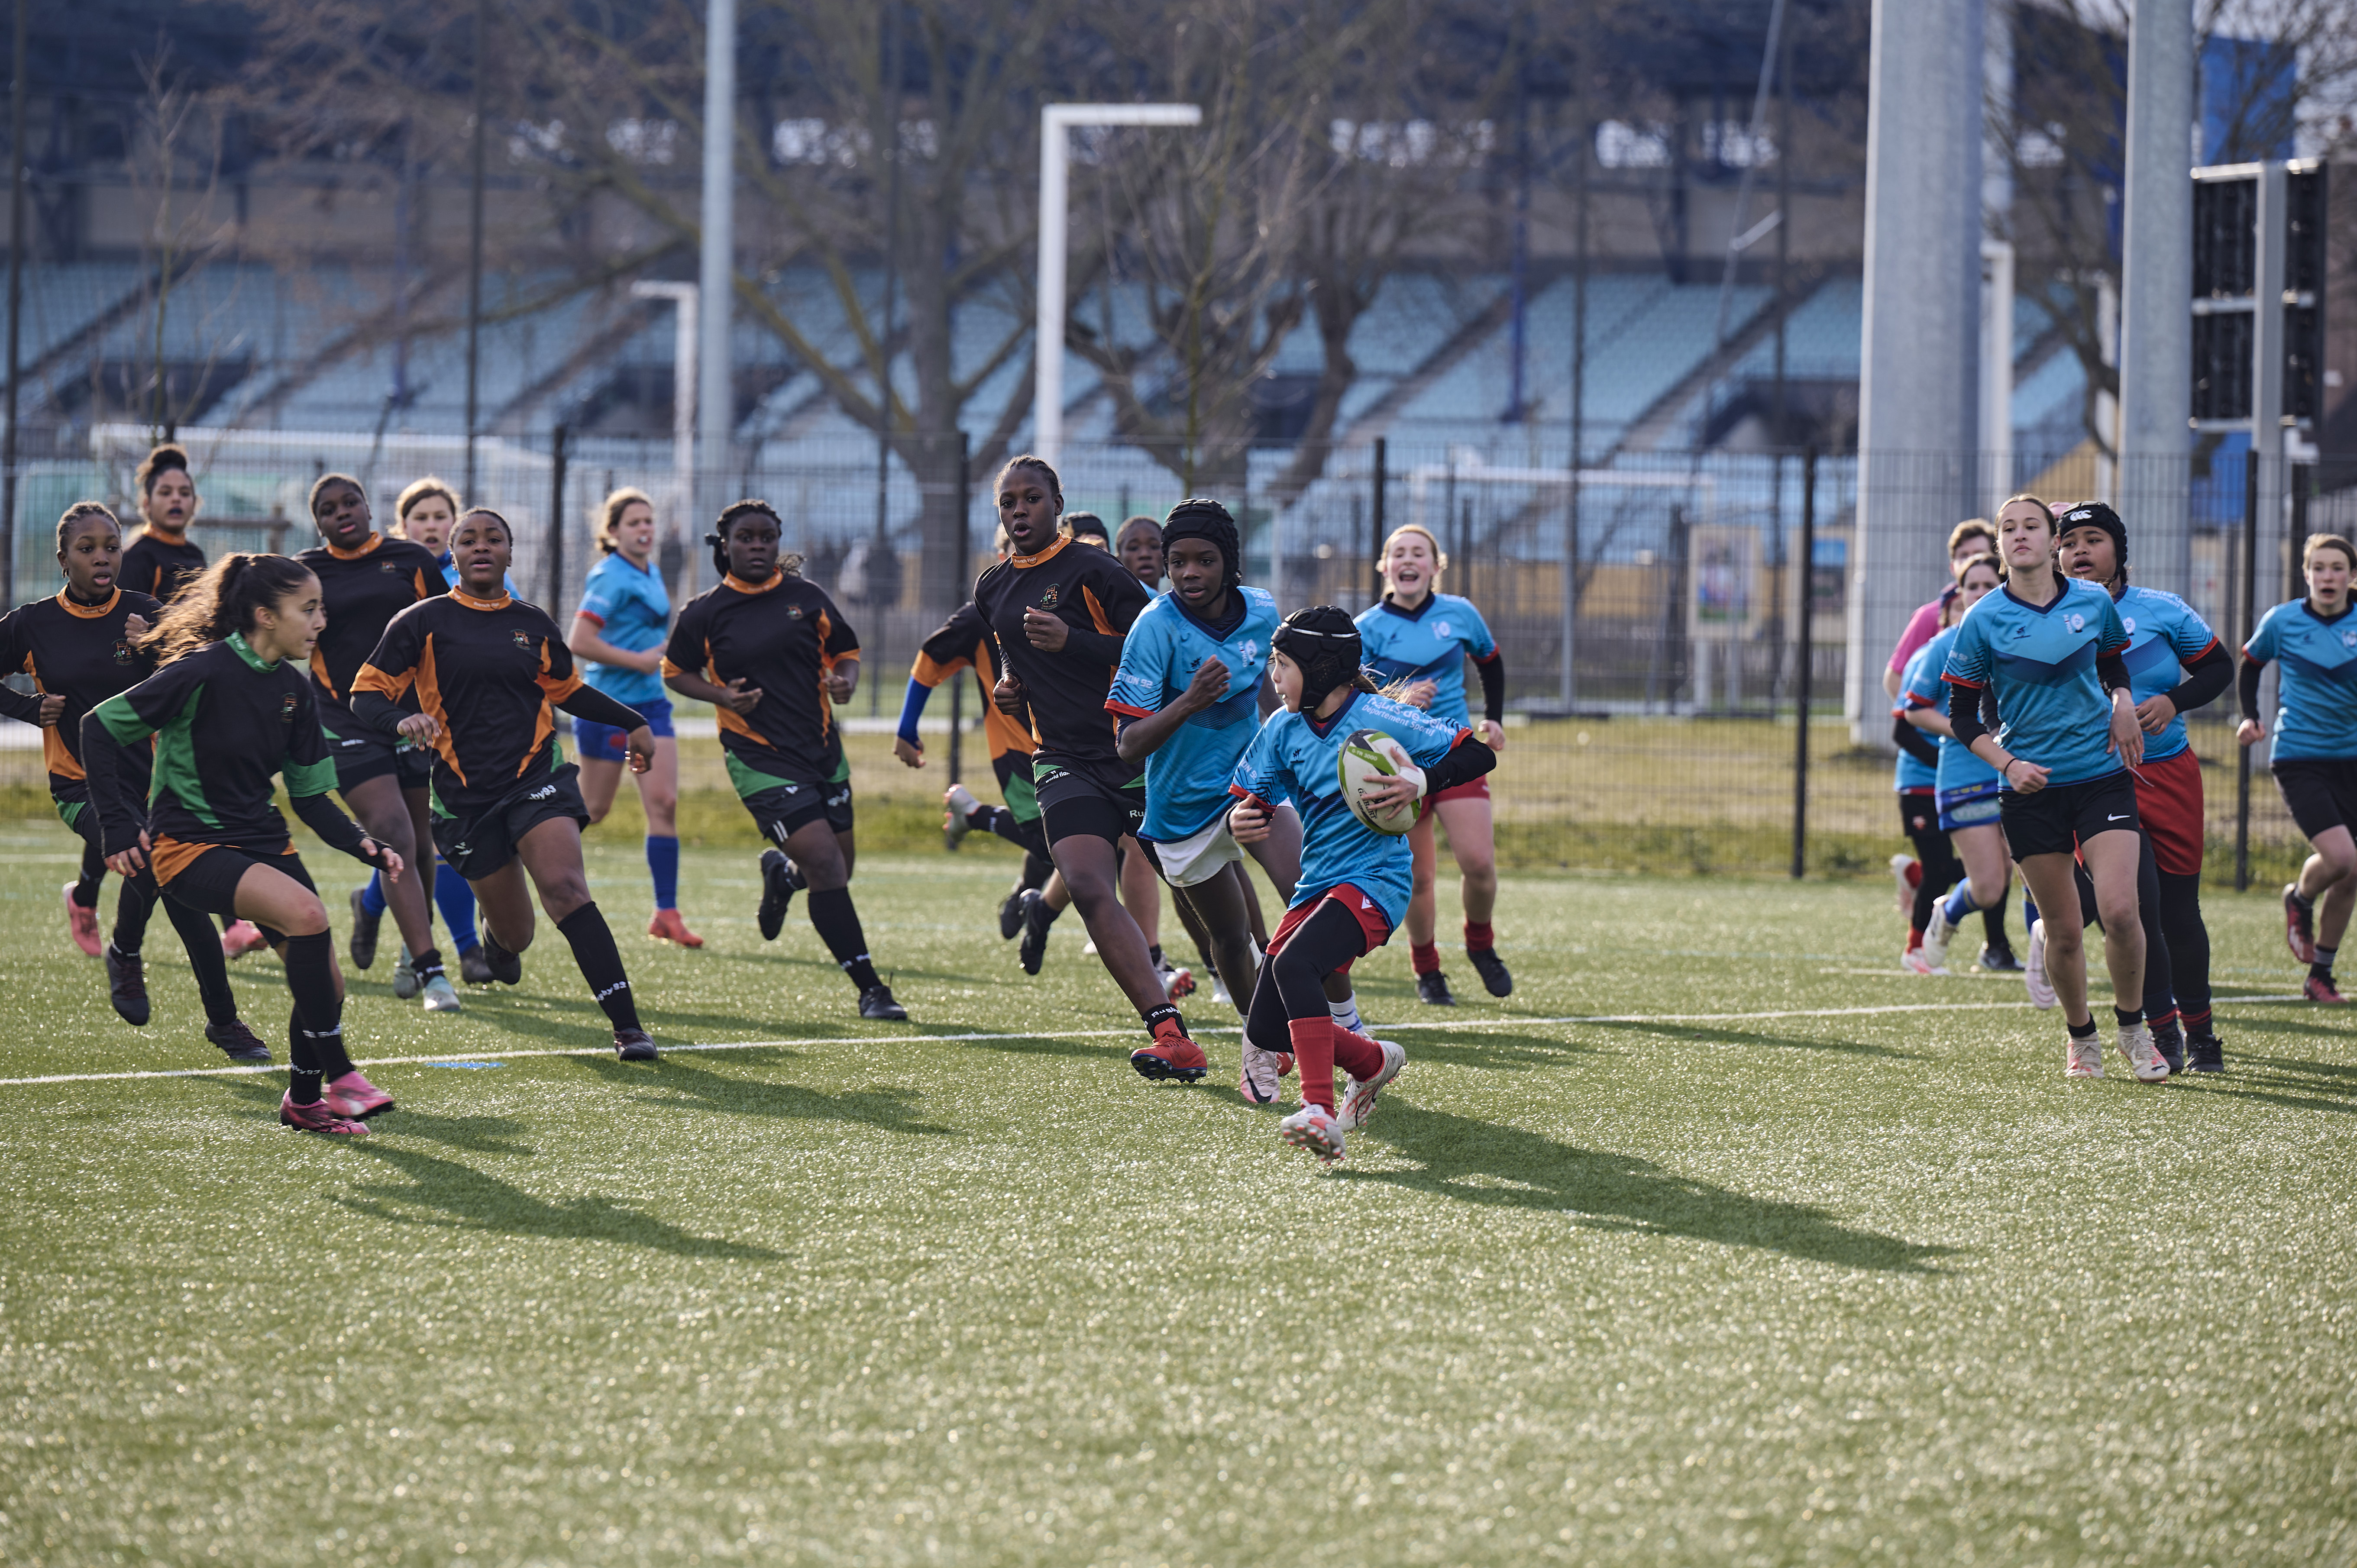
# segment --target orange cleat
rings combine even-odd
[[[98,957],[101,951],[101,934],[95,908],[85,908],[75,901],[73,895],[78,884],[68,881],[63,890],[65,907],[69,918],[70,939],[86,956]]]
[[[648,935],[654,940],[670,941],[689,949],[700,949],[704,944],[704,939],[687,929],[678,909],[658,909],[648,928]]]
[[[221,949],[224,958],[232,960],[265,947],[266,940],[253,923],[241,918],[236,920],[222,932]]]

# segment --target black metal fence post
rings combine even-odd
[[[2257,513],[2259,493],[2257,455],[2246,456],[2242,561],[2241,643],[2246,645],[2255,631]],[[2235,844],[2235,887],[2238,892],[2247,890],[2250,884],[2249,845],[2250,805],[2253,761],[2251,748],[2238,745]]]
[[[972,564],[969,532],[971,505],[970,478],[971,435],[961,431],[957,475],[957,521],[955,532],[957,570],[962,581]],[[949,779],[952,785],[961,781],[962,760],[963,679],[952,679],[948,757]]]
[[[1813,446],[1803,453],[1802,510],[1797,567],[1799,573],[1795,692],[1796,742],[1791,876],[1796,880],[1804,876],[1807,825],[1807,796],[1813,664],[1813,555],[1818,453]]]
[[[568,425],[559,423],[553,431],[550,504],[548,524],[548,564],[546,608],[553,617],[560,614],[564,597],[565,542],[567,525],[565,498],[567,477]]]
[[[1383,593],[1383,583],[1379,557],[1385,532],[1385,499],[1387,486],[1387,439],[1379,435],[1374,442],[1372,501],[1367,557],[1371,576],[1370,603],[1379,603]]]

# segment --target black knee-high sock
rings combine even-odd
[[[813,890],[808,896],[808,911],[812,923],[847,975],[863,993],[881,983],[869,957],[859,918],[848,887],[823,891]]]
[[[106,871],[104,857],[98,844],[84,840],[78,876],[72,896],[74,902],[85,908],[96,908],[102,882]],[[85,805],[84,811],[95,810]]]
[[[286,980],[295,1003],[289,1031],[290,1093],[296,1104],[317,1101],[323,1077],[337,1077],[351,1069],[341,1040],[340,1018],[341,1002],[334,974],[331,935],[322,932],[286,938],[284,949]]]
[[[151,875],[144,874],[124,880],[119,894],[112,941],[117,953],[125,957],[136,957],[141,953],[145,932],[149,922],[158,890]]]
[[[1046,882],[1054,870],[1052,860],[1027,850],[1025,863],[1019,887],[1028,889],[1043,888]]]
[[[2010,947],[2006,923],[2007,908],[2009,901],[2010,883],[1996,902],[1982,910],[1986,945],[2005,950]]]
[[[556,923],[557,930],[565,938],[594,997],[618,1032],[641,1029],[631,988],[611,931],[595,901],[585,904]]]
[[[218,1026],[237,1021],[238,1010],[217,932],[209,916],[165,895],[161,901],[189,961],[209,1024]]]

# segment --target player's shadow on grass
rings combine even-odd
[[[1867,1042],[1781,1034],[1717,1026],[1708,1026],[1616,1021],[1588,1023],[1580,1026],[1654,1036],[1674,1039],[1711,1044],[1732,1044],[1835,1052],[1900,1059],[1912,1059],[1912,1053]]]
[[[1953,1249],[1915,1243],[1843,1225],[1822,1208],[1749,1197],[1667,1172],[1632,1156],[1582,1149],[1520,1130],[1386,1099],[1364,1136],[1387,1144],[1420,1167],[1407,1171],[1340,1170],[1340,1176],[1434,1192],[1470,1203],[1564,1212],[1587,1228],[1684,1236],[1729,1245],[1757,1247],[1847,1268],[1928,1273]]]
[[[775,1261],[782,1255],[758,1246],[697,1236],[627,1204],[602,1197],[583,1196],[554,1202],[535,1197],[465,1164],[372,1139],[349,1141],[356,1152],[380,1161],[410,1179],[408,1185],[361,1186],[333,1200],[353,1212],[392,1223],[550,1239],[612,1241],[688,1257],[747,1261]]]
[[[588,997],[535,997],[511,1002],[492,994],[482,997],[479,1016],[496,1021],[499,1027],[557,1045],[594,1048],[607,1042],[612,1026]],[[737,1013],[707,1012],[675,1008],[668,1004],[650,1009],[649,1024],[663,1037],[762,1038],[778,1036],[781,1026],[775,1019],[759,1019]],[[813,1029],[797,1024],[792,1032],[799,1036],[824,1032],[825,1025]]]
[[[1494,1070],[1523,1070],[1561,1065],[1569,1057],[1600,1054],[1597,1047],[1544,1036],[1512,1034],[1498,1030],[1471,1030],[1448,1037],[1436,1037],[1436,1032],[1420,1029],[1400,1033],[1414,1060]]]
[[[791,1083],[730,1076],[691,1064],[673,1053],[655,1069],[613,1060],[591,1060],[590,1068],[610,1082],[645,1090],[631,1097],[634,1103],[653,1108],[689,1110],[791,1120],[854,1122],[887,1132],[917,1134],[954,1135],[955,1129],[920,1119],[915,1105],[921,1097],[912,1090],[885,1085],[835,1095]],[[755,1065],[773,1055],[767,1051],[737,1054],[732,1059]]]
[[[2192,1075],[2173,1083],[2204,1092],[2264,1101],[2292,1109],[2347,1113],[2357,1112],[2357,1066],[2291,1058],[2229,1054],[2227,1073],[2222,1076]]]

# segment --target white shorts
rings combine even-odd
[[[1209,826],[1184,840],[1153,843],[1148,846],[1156,867],[1164,881],[1172,887],[1181,888],[1200,884],[1219,875],[1228,864],[1243,861],[1244,853],[1232,837],[1225,811],[1222,811]]]

